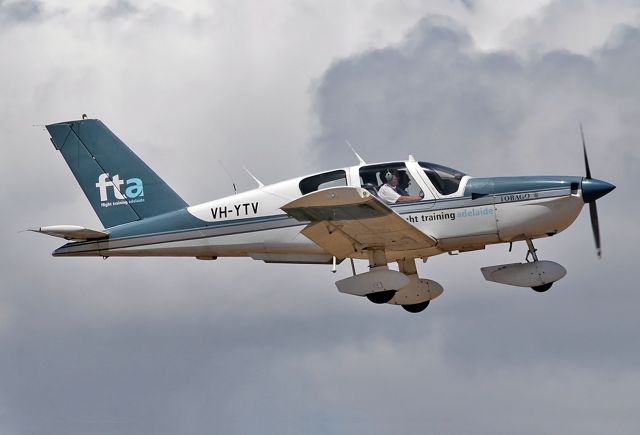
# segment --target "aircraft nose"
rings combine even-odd
[[[582,191],[582,198],[585,203],[589,203],[593,202],[598,199],[607,194],[616,188],[616,186],[607,182],[596,179],[587,178],[583,178],[581,185]]]

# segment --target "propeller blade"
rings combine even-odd
[[[596,248],[598,258],[601,258],[601,250],[600,237],[598,216],[596,202],[594,201],[589,204],[589,209],[591,222]]]
[[[583,131],[582,123],[580,123],[580,130],[582,141],[583,146],[584,162],[585,160],[586,177],[587,179],[591,179],[591,174],[587,155],[585,139]]]

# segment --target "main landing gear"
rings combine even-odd
[[[398,260],[399,271],[389,269],[388,262],[384,251],[373,250],[368,252],[369,256],[369,271],[361,274],[356,274],[352,259],[353,276],[337,281],[336,285],[340,292],[366,297],[370,301],[376,304],[384,304],[401,305],[407,312],[418,313],[427,308],[431,300],[443,293],[443,287],[435,281],[419,278],[417,274],[417,270],[414,258]]]

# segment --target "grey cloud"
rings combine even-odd
[[[74,40],[68,50],[57,50],[58,39],[47,37],[52,73],[43,72],[38,50],[10,51],[23,68],[11,76],[19,85],[0,97],[0,128],[5,146],[0,164],[3,244],[0,271],[0,432],[8,434],[271,433],[582,433],[637,433],[640,425],[634,406],[640,381],[637,342],[639,298],[635,283],[638,204],[632,201],[638,179],[637,28],[620,28],[601,49],[588,56],[560,50],[531,56],[510,52],[481,53],[465,30],[446,18],[424,20],[399,44],[338,60],[320,79],[314,98],[319,120],[316,141],[289,154],[276,147],[289,128],[247,128],[237,147],[221,146],[232,142],[212,120],[227,119],[245,127],[248,107],[228,105],[242,92],[264,105],[259,117],[270,127],[269,100],[283,91],[255,95],[245,82],[261,73],[229,81],[229,95],[206,91],[222,63],[205,63],[213,50],[206,40],[190,38],[188,20],[159,12],[172,25],[162,26],[140,19],[145,31],[111,33],[111,23],[86,22],[60,40]],[[84,111],[97,113],[179,192],[207,197],[231,192],[215,160],[247,151],[239,159],[267,182],[301,172],[300,168],[342,166],[353,158],[343,144],[347,137],[367,160],[403,159],[407,153],[460,168],[479,175],[583,172],[576,122],[584,120],[594,175],[615,182],[619,188],[599,203],[605,258],[597,263],[586,215],[565,233],[537,243],[541,255],[564,264],[570,273],[546,295],[483,282],[478,267],[524,259],[524,248],[517,244],[510,255],[504,245],[457,257],[441,256],[419,265],[421,274],[444,284],[445,294],[420,315],[338,294],[332,281],[350,275],[347,263],[334,276],[327,267],[269,265],[235,258],[203,263],[190,259],[52,259],[48,254],[60,241],[17,231],[29,226],[63,223],[100,225],[45,133],[28,125],[76,116]],[[316,162],[306,162],[308,152],[315,152]]]
[[[371,160],[388,160],[410,154],[423,155],[428,159],[448,162],[444,155],[464,150],[465,160],[474,160],[481,155],[489,144],[496,143],[510,131],[511,127],[521,115],[521,105],[517,93],[509,99],[510,89],[516,86],[512,78],[520,74],[522,67],[518,59],[506,54],[483,55],[473,51],[472,41],[466,33],[442,19],[429,18],[422,21],[408,36],[402,45],[373,51],[336,63],[325,75],[318,89],[315,106],[319,119],[319,132],[318,136],[320,159],[336,166],[344,153],[335,152],[347,137],[365,157]],[[512,81],[502,80],[503,91],[496,93],[495,82],[486,78],[502,76]],[[476,144],[467,147],[468,132],[473,132]]]
[[[520,51],[545,52],[555,49],[568,49],[584,54],[588,54],[593,50],[598,48],[615,27],[623,24],[638,25],[640,17],[637,0],[620,0],[604,3],[597,0],[557,0],[548,2],[536,13],[525,17],[511,24],[502,34],[501,38],[518,47]]]
[[[102,17],[106,19],[115,19],[128,16],[133,15],[139,12],[139,9],[135,6],[128,0],[113,0],[103,7],[101,14]]]
[[[463,5],[468,9],[472,11],[475,7],[474,1],[472,0],[460,0]]]
[[[537,148],[536,156],[556,151],[558,158],[550,164],[568,161],[576,147],[578,122],[582,120],[594,139],[594,130],[611,128],[606,124],[612,110],[618,120],[631,119],[637,111],[638,88],[634,84],[634,70],[637,66],[637,28],[628,28],[610,40],[606,46],[588,57],[564,51],[549,52],[529,58],[508,51],[480,52],[465,31],[441,18],[428,18],[421,21],[398,46],[370,51],[335,63],[318,83],[314,106],[318,117],[318,129],[315,140],[317,158],[331,166],[339,166],[345,155],[343,143],[346,137],[369,160],[390,160],[404,157],[410,153],[427,160],[439,161],[476,174],[490,166],[502,171],[524,171],[523,158],[527,159],[528,172],[540,160],[530,154]],[[572,139],[573,143],[558,148],[562,138]]]
[[[42,1],[34,0],[2,0],[0,3],[0,23],[6,24],[32,22],[41,18],[43,13]]]

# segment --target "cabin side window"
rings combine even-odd
[[[327,188],[332,187],[347,186],[346,172],[343,170],[337,170],[304,178],[304,179],[300,181],[299,186],[300,190],[303,195],[308,193]]]
[[[425,162],[420,162],[420,165],[431,182],[441,195],[449,195],[455,193],[458,189],[461,181],[465,174],[454,169],[439,165]]]

